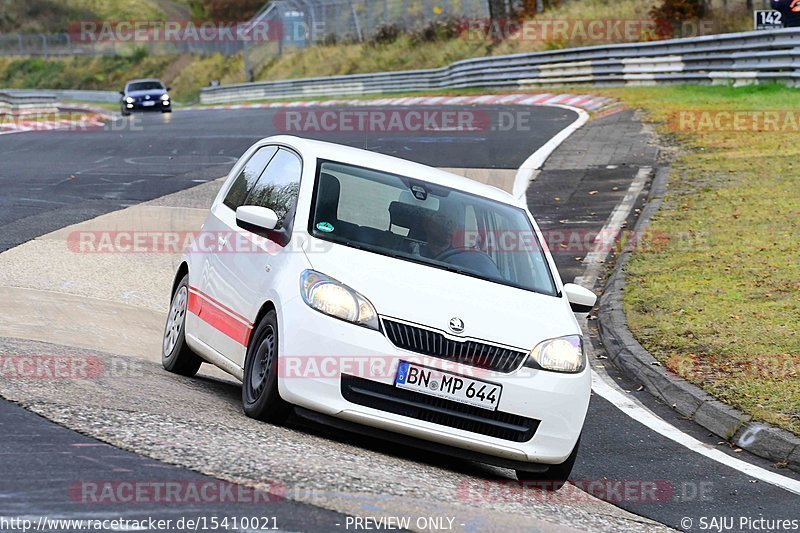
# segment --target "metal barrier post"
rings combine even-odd
[[[364,38],[362,32],[357,14],[354,6],[352,0],[348,0],[350,7],[351,15],[353,19],[354,24],[357,37],[359,42],[363,42]]]
[[[243,51],[244,69],[245,79],[248,83],[252,81],[249,58],[249,44],[246,38],[243,42]]]

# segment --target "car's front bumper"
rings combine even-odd
[[[485,455],[518,462],[556,464],[566,461],[581,433],[589,403],[591,382],[589,370],[573,375],[523,369],[508,374],[490,373],[476,369],[468,374],[455,369],[455,364],[397,348],[380,332],[343,322],[312,310],[299,298],[284,304],[279,311],[280,339],[280,394],[286,401],[310,410],[352,422]],[[501,438],[468,430],[479,426],[462,424],[460,419],[449,426],[429,420],[446,420],[448,408],[454,407],[461,412],[466,410],[448,403],[434,402],[445,410],[444,415],[416,417],[398,414],[402,409],[379,407],[409,401],[409,397],[393,398],[394,382],[397,366],[400,360],[415,362],[502,385],[502,393],[498,407],[499,416],[487,411],[488,416],[499,420],[499,425],[520,426],[522,420],[535,420],[532,437],[520,442],[510,437]],[[378,398],[389,396],[389,404],[364,400],[352,395],[350,385],[354,383],[375,392]],[[343,384],[341,374],[358,377]],[[478,408],[467,412],[481,416]]]
[[[126,103],[122,103],[122,109],[129,111],[154,111],[171,110],[171,101],[151,100],[154,103],[150,105],[145,105],[145,101],[137,101],[131,104]]]

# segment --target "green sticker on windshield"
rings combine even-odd
[[[334,226],[331,224],[327,222],[321,222],[316,225],[316,227],[318,230],[326,233],[330,233],[334,231]]]

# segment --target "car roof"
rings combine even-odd
[[[493,186],[487,185],[465,177],[415,162],[366,150],[333,143],[286,135],[279,135],[263,139],[262,144],[279,143],[293,147],[303,154],[310,154],[317,158],[346,163],[413,178],[480,196],[515,206],[525,206],[522,202],[507,192]]]
[[[154,82],[161,83],[163,86],[163,82],[159,79],[134,79],[136,80],[131,80],[126,83],[126,85],[133,84],[133,83]]]

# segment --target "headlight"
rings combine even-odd
[[[573,335],[544,341],[538,344],[531,352],[524,366],[551,371],[566,373],[580,373],[586,366],[586,359],[583,348],[583,338],[579,335]]]
[[[306,304],[323,313],[355,324],[378,330],[379,328],[377,314],[372,304],[362,295],[336,280],[318,272],[306,269],[301,276],[300,283],[302,296]]]
[[[164,101],[166,101],[170,99],[170,96],[168,94],[164,94],[161,96],[161,100]]]
[[[135,101],[134,98],[130,97],[128,97],[125,99],[126,103],[132,104]]]

